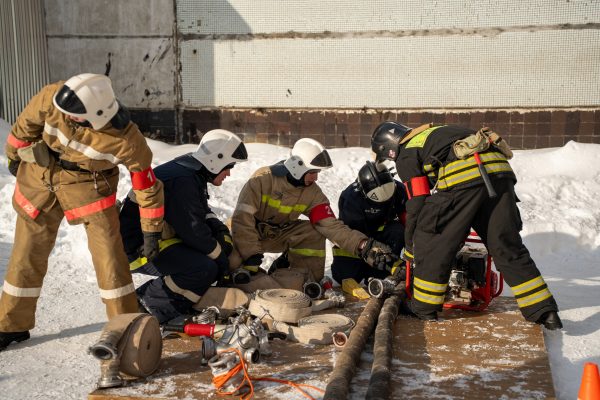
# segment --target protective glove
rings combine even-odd
[[[384,271],[390,271],[394,262],[398,259],[398,255],[394,254],[390,246],[373,239],[369,238],[360,251],[360,257],[368,264],[374,268]]]
[[[389,271],[391,275],[401,281],[405,280],[406,278],[406,271],[407,265],[405,260],[400,259],[396,261],[395,261]]]
[[[241,267],[247,270],[252,274],[256,273],[260,270],[260,266],[262,262],[263,258],[263,254],[258,253],[253,255],[249,257],[243,262]]]
[[[229,269],[229,264],[228,255],[222,250],[218,257],[214,260],[217,265],[218,269],[217,280],[217,286],[228,286],[231,282],[231,277]]]
[[[161,232],[143,232],[144,243],[143,248],[143,254],[149,262],[158,256],[159,252],[159,240],[161,237]]]
[[[228,229],[226,228],[221,231],[219,231],[216,235],[216,239],[220,245],[222,249],[223,252],[228,256],[232,253],[233,249],[233,244],[231,235]]]
[[[20,163],[20,161],[14,160],[13,160],[9,158],[8,161],[8,167],[9,171],[12,175],[16,177]]]

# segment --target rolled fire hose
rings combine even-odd
[[[266,316],[272,320],[293,323],[298,322],[301,318],[309,316],[312,312],[311,299],[306,295],[299,291],[291,289],[268,289],[257,291],[254,297],[249,304],[248,309],[252,315],[261,318]]]
[[[316,315],[303,318],[298,321],[297,326],[292,326],[284,322],[278,321],[273,321],[273,329],[280,332],[286,333],[288,339],[297,341],[304,344],[331,344],[333,341],[333,335],[339,332],[343,332],[347,336],[354,325],[353,320],[345,316],[337,314],[324,314],[322,315]]]
[[[147,314],[135,313],[115,315],[105,325],[98,342],[90,347],[88,352],[101,361],[101,376],[98,382],[98,388],[104,388],[121,386],[123,381],[118,372],[137,377],[146,377],[153,373],[158,367],[162,351],[162,341],[159,324],[156,318]]]

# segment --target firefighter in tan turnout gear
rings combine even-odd
[[[306,268],[315,281],[320,281],[324,275],[326,238],[352,254],[359,255],[373,267],[383,269],[392,264],[396,258],[389,246],[369,238],[365,234],[351,229],[335,217],[329,201],[316,182],[320,171],[332,167],[332,163],[328,153],[322,145],[313,139],[303,138],[294,144],[290,157],[271,166],[263,167],[257,170],[242,189],[232,219],[232,234],[234,245],[234,251],[230,257],[230,266],[233,270],[240,266],[254,274],[258,272],[265,252],[283,252],[285,266]],[[298,220],[301,215],[307,216],[309,220]]]
[[[384,122],[373,132],[371,145],[379,161],[387,159],[395,161],[398,174],[407,189],[405,245],[404,258],[414,262],[414,277],[412,299],[403,310],[425,320],[434,320],[442,309],[453,261],[472,227],[486,246],[496,266],[512,289],[521,312],[526,320],[540,324],[551,330],[562,328],[557,305],[543,278],[522,241],[520,234],[522,226],[514,188],[516,178],[508,160],[513,154],[499,135],[485,128],[478,131],[453,125],[437,126],[430,124],[413,129],[393,122]]]
[[[129,114],[116,100],[109,77],[87,73],[75,76],[66,81],[48,85],[35,95],[20,115],[9,134],[5,148],[11,173],[16,176],[13,205],[18,214],[13,248],[4,281],[0,304],[0,350],[12,343],[29,339],[29,330],[34,327],[36,306],[48,265],[48,257],[54,246],[58,229],[64,216],[70,224],[84,224],[101,297],[109,318],[117,314],[134,312],[138,310],[135,291],[119,231],[118,211],[115,205],[119,173],[118,164],[123,164],[129,170],[145,234],[144,249],[146,257],[153,258],[158,252],[158,238],[162,229],[164,209],[162,183],[156,179],[151,167],[152,154],[137,126],[129,118]]]

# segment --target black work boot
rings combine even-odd
[[[411,308],[409,303],[405,302],[401,302],[399,310],[399,314],[419,319],[425,321],[436,321],[438,320],[436,312],[425,314],[418,314],[414,312]]]
[[[21,332],[0,332],[0,351],[4,350],[7,346],[13,342],[21,342],[30,338],[30,334],[29,331],[25,331]]]
[[[399,314],[402,315],[408,316],[413,318],[417,318],[426,321],[437,321],[437,312],[434,311],[430,313],[426,314],[418,314],[413,311],[411,307],[410,300],[407,295],[405,289],[403,288],[398,295],[400,300],[399,310]]]
[[[562,329],[563,325],[559,316],[556,311],[546,311],[535,323],[543,325],[546,329],[551,330],[555,330]]]

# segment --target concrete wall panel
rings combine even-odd
[[[73,75],[84,72],[107,74],[112,79],[115,91],[120,100],[129,108],[170,109],[175,108],[177,91],[176,56],[174,41],[174,3],[170,0],[131,0],[125,1],[103,0],[45,0],[50,73],[52,80],[66,79]]]
[[[173,32],[174,14],[174,8],[171,0],[128,0],[124,1],[112,0],[45,0],[47,30],[48,36],[96,36],[103,35],[124,37],[129,36],[171,36]]]
[[[116,95],[126,106],[136,108],[173,108],[175,103],[175,93],[176,81],[173,44],[171,39],[167,38],[148,39],[144,38],[118,39],[76,38],[69,39],[55,38],[49,38],[48,43],[50,63],[53,67],[51,76],[53,80],[65,79],[80,72],[107,73],[111,77]]]

